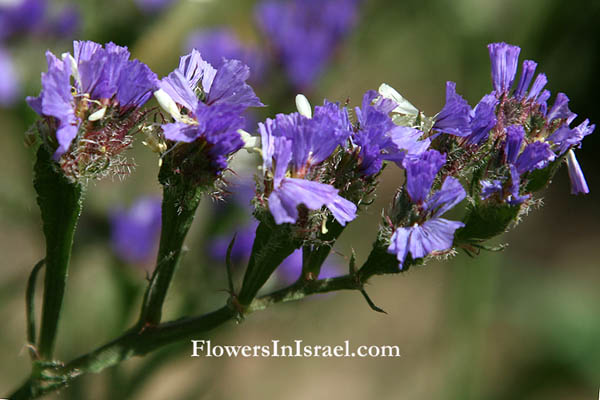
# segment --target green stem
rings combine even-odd
[[[49,383],[40,378],[40,374],[34,374],[9,398],[15,400],[33,399],[67,385],[69,381],[86,373],[97,373],[106,368],[117,364],[134,356],[144,355],[167,345],[186,339],[195,338],[231,320],[239,317],[242,312],[246,315],[265,309],[273,304],[300,300],[310,295],[342,290],[362,290],[364,284],[371,276],[390,271],[396,257],[383,252],[379,242],[376,242],[373,251],[361,269],[356,273],[334,278],[311,281],[299,281],[288,287],[254,299],[243,311],[234,306],[232,302],[210,313],[198,317],[182,319],[153,326],[146,326],[144,330],[136,326],[118,338],[91,352],[74,360],[63,367],[51,371],[53,376],[63,378],[57,383]],[[411,262],[409,261],[405,263],[405,270]]]
[[[46,266],[40,336],[38,351],[41,358],[47,360],[52,359],[57,329],[60,316],[68,273],[68,269],[74,234],[82,206],[82,194],[83,190],[81,184],[69,180],[64,174],[56,162],[52,160],[50,155],[42,145],[38,150],[35,171],[34,186],[36,190],[43,223],[43,229],[46,241]]]
[[[150,282],[145,294],[138,326],[156,325],[161,321],[162,307],[173,276],[181,257],[183,243],[193,221],[195,213],[201,199],[201,189],[193,187],[187,188],[168,184],[163,186],[162,219],[161,235],[156,266]]]
[[[41,259],[34,267],[28,280],[26,291],[26,307],[27,329],[27,337],[28,343],[32,346],[34,346],[36,341],[35,312],[34,302],[36,282],[38,273],[45,263],[45,259]],[[30,354],[34,360],[37,356],[37,355],[34,349],[30,348]]]

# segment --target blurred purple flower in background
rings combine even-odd
[[[172,3],[173,3],[177,0],[135,0],[135,2],[142,12],[147,13],[156,13],[164,9]]]
[[[16,0],[0,3],[0,40],[6,39],[16,34],[27,33],[40,29],[46,12],[47,5],[45,0]]]
[[[331,56],[344,37],[347,36],[357,21],[359,0],[295,0],[283,1],[266,0],[258,4],[256,11],[256,17],[258,24],[269,40],[288,77],[297,90],[308,90],[315,85],[315,81],[324,69]]]
[[[161,225],[161,202],[160,198],[154,197],[144,197],[139,199],[128,209],[120,208],[113,211],[110,216],[111,228],[111,242],[113,250],[119,258],[126,262],[136,264],[145,264],[151,262],[156,255],[157,248]]]
[[[20,93],[19,77],[16,73],[12,58],[8,52],[1,47],[0,48],[0,107],[6,107],[15,103],[19,97]]]
[[[264,58],[259,49],[255,47],[241,42],[233,31],[227,27],[220,27],[214,29],[198,30],[191,33],[187,40],[187,51],[194,49],[198,50],[204,59],[217,69],[222,66],[224,59],[237,59],[249,66],[251,73],[249,81],[256,82],[260,81],[264,74],[265,65]]]

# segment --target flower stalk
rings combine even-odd
[[[57,163],[52,160],[51,156],[44,146],[40,146],[37,155],[34,184],[41,213],[46,244],[46,264],[40,334],[38,346],[38,355],[43,360],[52,360],[53,353],[68,273],[68,269],[75,230],[82,208],[82,195],[84,190],[81,183],[72,181],[67,178]]]

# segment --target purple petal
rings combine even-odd
[[[437,131],[462,137],[471,134],[470,121],[470,117],[471,109],[467,102],[459,95],[455,91],[456,83],[448,81],[446,85],[446,104],[437,116],[436,121],[432,128]]]
[[[355,218],[356,206],[352,207],[347,200],[339,196],[337,190],[333,186],[317,182],[293,178],[284,178],[281,182],[280,186],[274,189],[269,198],[269,208],[277,224],[288,222],[296,222],[298,216],[297,205],[304,204],[308,209],[317,210],[326,205],[340,224],[344,225],[349,221]]]
[[[490,130],[496,125],[497,121],[495,113],[495,108],[499,101],[492,93],[484,96],[472,112],[472,117],[470,123],[471,134],[469,137],[469,143],[479,145],[488,138]]]
[[[199,102],[198,98],[194,92],[192,87],[187,79],[180,70],[176,69],[160,81],[158,85],[162,89],[178,104],[189,110],[195,110]]]
[[[406,187],[411,199],[415,203],[420,203],[424,201],[430,190],[434,179],[440,169],[444,164],[446,160],[446,156],[435,150],[429,150],[417,157],[406,157],[403,164],[406,171]]]
[[[399,264],[401,270],[405,259],[408,252],[408,245],[409,237],[411,232],[411,228],[398,227],[392,236],[390,245],[386,251],[391,254],[396,254]]]
[[[492,80],[494,89],[498,94],[508,92],[512,86],[516,73],[519,54],[521,49],[517,46],[511,45],[504,43],[493,43],[488,45],[492,68]]]
[[[520,176],[515,166],[510,164],[511,183],[510,190],[510,194],[508,197],[507,202],[512,205],[517,205],[522,203],[531,196],[527,194],[522,196],[519,194],[520,190]]]
[[[555,159],[555,155],[550,148],[549,143],[535,142],[526,146],[520,156],[519,156],[515,165],[520,176],[525,172],[533,171],[531,170],[544,168],[547,164]]]
[[[533,99],[537,99],[539,95],[547,83],[547,78],[545,74],[541,73],[539,74],[538,74],[527,96],[527,100]]]
[[[579,193],[588,194],[589,190],[587,183],[580,166],[574,154],[573,150],[569,150],[567,157],[567,163],[569,176],[571,183],[571,194],[581,194]]]
[[[506,140],[504,149],[506,162],[511,164],[515,163],[519,154],[525,135],[524,128],[520,125],[512,125],[506,128]]]
[[[128,62],[121,72],[118,82],[118,86],[117,99],[121,108],[127,108],[132,107],[139,108],[147,102],[158,85],[158,80],[156,74],[150,70],[148,66],[136,60]]]
[[[457,229],[466,226],[461,222],[455,221],[451,221],[441,218],[434,218],[423,223],[423,225],[413,228],[408,244],[409,250],[413,258],[421,258],[435,251],[444,251],[452,248],[454,238],[454,234]]]
[[[555,119],[567,119],[572,114],[568,107],[569,98],[563,93],[558,93],[553,106],[550,110],[546,116],[547,120],[551,121]]]
[[[501,180],[486,181],[488,180],[481,180],[480,183],[482,187],[481,192],[481,197],[480,195],[481,200],[485,200],[494,194],[502,191],[503,188]]]
[[[517,88],[515,92],[515,96],[517,99],[521,99],[527,91],[535,73],[537,67],[537,63],[533,61],[529,60],[525,60],[522,65],[521,76]]]
[[[207,104],[225,104],[238,105],[246,107],[260,107],[264,106],[256,95],[251,87],[245,82],[248,78],[250,74],[249,68],[239,60],[226,60],[223,64],[217,71],[209,91],[208,90]]]
[[[447,177],[444,182],[440,190],[434,193],[427,202],[427,210],[433,212],[433,218],[439,217],[459,203],[466,197],[466,193],[461,183],[455,177]]]
[[[190,143],[196,140],[203,133],[199,130],[197,125],[191,125],[186,123],[180,122],[175,122],[161,125],[165,138],[169,140],[180,142]]]

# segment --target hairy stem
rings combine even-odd
[[[44,147],[40,146],[37,155],[34,184],[43,222],[43,229],[46,241],[46,265],[40,335],[38,347],[39,356],[47,361],[52,359],[58,325],[63,301],[74,234],[82,206],[82,194],[83,190],[81,184],[69,180],[64,174],[57,163],[52,160],[50,155]]]
[[[139,321],[140,326],[158,324],[161,320],[163,304],[172,279],[181,257],[183,243],[193,221],[195,213],[201,199],[201,191],[196,188],[183,188],[177,185],[163,185],[162,222],[160,242],[156,266],[150,282],[145,294]]]

